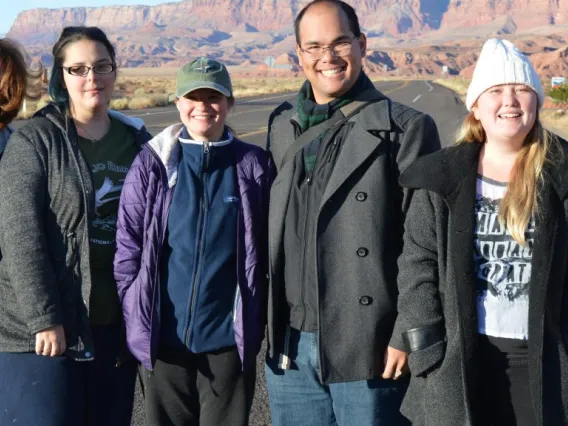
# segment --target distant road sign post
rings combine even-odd
[[[563,85],[566,83],[566,78],[564,77],[552,77],[551,82],[551,87],[554,88],[558,86]]]

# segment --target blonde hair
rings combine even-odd
[[[506,193],[499,206],[499,221],[502,226],[506,227],[514,239],[521,245],[526,246],[525,232],[532,216],[538,214],[538,187],[542,184],[544,167],[545,163],[554,161],[555,155],[561,155],[560,143],[555,135],[544,129],[537,115],[534,126],[528,134],[520,151],[517,155],[511,174]],[[456,144],[467,143],[486,143],[486,135],[481,123],[475,117],[471,111],[466,118],[458,135]]]

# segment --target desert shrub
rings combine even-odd
[[[555,100],[559,101],[564,102],[568,101],[568,84],[563,84],[565,85],[560,85],[553,88],[549,91],[548,95]]]
[[[161,94],[159,95],[152,95],[136,96],[130,99],[128,103],[128,109],[143,109],[147,108],[164,106],[168,105],[168,94]]]
[[[134,90],[134,96],[137,97],[142,97],[147,94],[146,89],[142,88],[144,87],[139,87]]]
[[[123,110],[128,108],[129,98],[124,97],[122,98],[112,99],[110,103],[110,108],[116,110]]]
[[[151,97],[149,96],[139,96],[129,99],[128,104],[128,109],[142,109],[149,108],[153,106],[153,101]]]

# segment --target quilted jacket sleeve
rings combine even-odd
[[[117,222],[116,247],[114,262],[114,275],[117,285],[119,298],[122,302],[126,293],[138,275],[141,267],[141,259],[144,241],[144,219],[148,201],[147,194],[149,172],[144,160],[149,154],[143,149],[135,159],[126,177],[121,195]]]

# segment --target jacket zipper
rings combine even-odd
[[[72,231],[67,233],[68,243],[70,247],[71,253],[71,279],[74,291],[77,286],[76,273],[78,267],[78,258],[77,253],[78,253],[76,233]],[[84,345],[81,334],[79,332],[77,348],[77,351],[80,352],[84,349]],[[83,299],[83,296],[79,287],[78,291],[79,295],[79,302],[84,304],[88,310],[88,301]]]
[[[233,328],[235,324],[237,317],[237,313],[239,304],[239,300],[241,292],[240,293],[239,272],[239,265],[238,261],[239,256],[238,256],[240,240],[240,223],[241,209],[240,205],[238,209],[237,220],[237,272],[236,270],[237,278],[237,285],[236,289],[234,305],[233,322]],[[243,335],[244,333],[244,322],[243,324]],[[244,337],[243,340],[244,342]]]
[[[157,250],[158,260],[156,264],[156,269],[154,273],[156,285],[153,292],[151,306],[152,307],[151,312],[150,324],[153,324],[153,318],[154,306],[158,312],[158,319],[160,315],[159,311],[160,307],[156,300],[159,296],[160,288],[159,277],[161,252],[165,241],[167,226],[167,220],[171,203],[171,202],[166,204],[162,222],[161,237],[161,244],[159,245]],[[155,151],[149,146],[148,147],[149,151],[155,158],[158,162],[158,164],[163,164]],[[164,196],[167,200],[168,190],[173,192],[173,188],[169,190],[169,185],[166,172],[165,179],[166,194]],[[153,369],[148,372],[148,377],[153,376]],[[151,358],[152,368],[154,367],[153,361]],[[163,179],[164,175],[162,175]]]
[[[192,287],[191,288],[192,293],[191,294],[186,333],[186,340],[185,344],[189,349],[191,342],[193,322],[193,312],[194,314],[196,300],[201,267],[201,253],[203,249],[204,239],[204,226],[207,210],[207,170],[209,165],[210,149],[210,142],[204,142],[203,147],[202,187],[201,214],[201,218],[197,237],[199,242],[196,257],[196,264]]]

